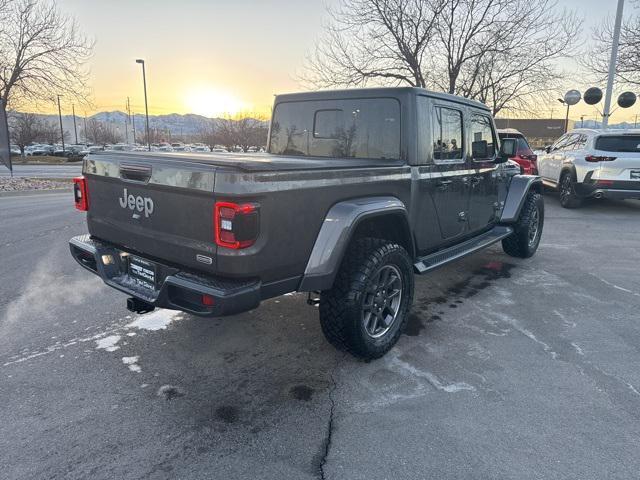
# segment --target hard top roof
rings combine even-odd
[[[360,88],[329,90],[324,90],[294,93],[289,93],[276,95],[276,103],[282,102],[297,101],[319,100],[335,98],[340,99],[349,99],[367,97],[398,97],[411,94],[418,95],[425,95],[430,97],[453,102],[465,104],[478,108],[489,110],[486,105],[478,101],[459,96],[446,93],[429,91],[427,89],[415,87],[375,87],[373,88]]]

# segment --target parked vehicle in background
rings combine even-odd
[[[194,152],[198,152],[200,153],[204,152],[208,152],[207,153],[211,151],[209,148],[209,147],[202,145],[197,145],[192,148],[193,153]]]
[[[50,145],[42,145],[38,144],[34,145],[25,148],[25,156],[40,156],[51,155],[55,152],[55,147]]]
[[[564,135],[539,158],[538,163],[539,172],[545,184],[559,190],[561,205],[566,208],[575,208],[580,206],[584,198],[640,199],[640,130],[580,129],[576,129]]]
[[[215,148],[211,150],[211,152],[216,153],[228,153],[228,151],[226,149],[222,148]]]
[[[499,141],[490,109],[477,101],[417,88],[375,88],[293,94],[276,96],[271,129],[268,154],[187,155],[107,152],[86,157],[82,177],[74,179],[76,208],[87,212],[88,234],[70,239],[70,252],[79,264],[129,296],[127,308],[141,314],[162,306],[204,316],[230,315],[256,308],[262,300],[294,291],[309,292],[309,303],[318,304],[321,328],[330,343],[364,359],[378,358],[392,348],[405,328],[413,298],[414,273],[423,274],[500,241],[507,255],[530,258],[538,249],[544,222],[544,207],[540,177],[511,174],[505,164],[516,152],[516,139]]]
[[[524,135],[515,129],[502,129],[497,131],[501,140],[507,138],[516,139],[517,143],[517,151],[515,156],[510,159],[519,164],[522,168],[524,174],[533,175],[538,175],[537,162],[537,155],[534,153]]]

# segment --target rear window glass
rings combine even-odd
[[[613,152],[640,152],[640,135],[622,135],[618,136],[602,136],[597,138],[595,148],[598,150]]]
[[[370,99],[283,102],[276,105],[272,121],[269,151],[274,154],[285,155],[387,159],[400,159],[400,105],[397,100],[386,98]]]

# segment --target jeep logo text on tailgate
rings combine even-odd
[[[118,199],[121,207],[126,209],[127,208],[133,211],[137,210],[140,213],[144,212],[145,217],[149,217],[153,213],[154,209],[154,205],[153,200],[149,197],[135,196],[132,194],[128,194],[127,189],[128,188],[124,188],[123,197]],[[139,216],[134,213],[134,218],[138,218]]]

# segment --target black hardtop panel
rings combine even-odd
[[[480,102],[459,96],[446,93],[434,92],[423,88],[413,87],[378,87],[374,88],[359,88],[336,90],[324,90],[308,92],[291,93],[276,95],[275,103],[297,101],[303,101],[341,99],[370,98],[378,98],[382,97],[402,99],[412,95],[423,95],[441,100],[464,104],[485,110],[490,110],[487,106]]]

